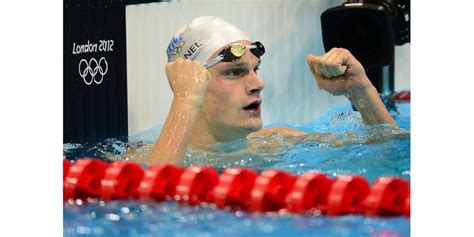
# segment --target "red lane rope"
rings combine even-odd
[[[359,214],[373,216],[397,216],[401,215],[410,216],[410,189],[409,184],[406,180],[396,177],[379,177],[371,187],[364,177],[357,175],[344,175],[331,179],[322,173],[310,172],[297,176],[282,170],[275,169],[265,170],[259,174],[252,169],[240,167],[228,168],[220,175],[214,168],[207,166],[193,166],[184,168],[171,164],[161,164],[150,166],[145,170],[138,164],[124,161],[108,163],[95,158],[83,158],[73,162],[63,159],[63,200],[76,199],[99,198],[103,200],[125,199],[152,200],[159,202],[166,200],[175,200],[186,205],[195,205],[201,203],[213,203],[219,208],[257,212],[276,212],[281,211],[293,213],[312,213],[317,212],[328,215]]]
[[[100,197],[101,187],[101,181],[104,176],[105,171],[109,164],[103,161],[95,159],[91,159],[87,158],[78,160],[72,164],[67,173],[66,177],[63,182],[64,192],[63,190],[64,199],[68,199],[72,198],[79,199],[85,199],[89,197],[96,198]]]
[[[331,186],[331,181],[325,174],[312,172],[308,172],[299,177],[293,186],[292,189],[286,198],[286,202],[289,212],[303,213],[309,210],[320,211],[326,211],[327,198],[330,186]]]
[[[296,181],[297,177],[292,174],[285,171],[272,169],[263,171],[256,179],[251,192],[251,203],[250,210],[252,211],[261,212],[278,211],[286,207],[285,199],[294,183]]]
[[[176,187],[179,181],[179,177],[180,177],[184,170],[183,168],[176,166],[172,164],[168,164],[164,165],[159,165],[151,166],[146,170],[143,178],[137,190],[138,196],[142,199],[148,200],[163,201],[168,198],[169,199],[175,196],[176,192]]]
[[[144,171],[142,170],[141,166],[135,163],[122,161],[120,162],[115,162],[110,164],[106,170],[103,178],[101,181],[101,190],[100,197],[102,200],[121,199],[125,199],[129,197],[136,197],[136,191],[142,179]]]
[[[229,207],[235,209],[249,210],[250,206],[250,197],[253,185],[258,175],[256,171],[246,168],[228,168],[221,174],[219,178],[219,182],[214,189],[214,202],[218,208],[222,208]]]

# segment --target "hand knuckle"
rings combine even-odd
[[[344,48],[343,49],[342,47],[341,52],[345,54],[350,54],[350,51]]]

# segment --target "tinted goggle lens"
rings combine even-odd
[[[256,48],[251,48],[250,50],[256,57],[260,58],[265,52],[265,48],[261,42],[257,41],[251,44],[256,46],[254,47]]]

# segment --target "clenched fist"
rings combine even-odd
[[[307,62],[319,88],[325,90],[334,95],[349,95],[372,85],[366,75],[363,67],[360,62],[356,60],[354,56],[347,50],[343,48],[332,48],[330,51],[323,55],[318,57],[312,54],[307,55]]]
[[[186,60],[179,58],[173,62],[167,63],[166,68],[166,72],[170,86],[174,94],[175,98],[180,99],[189,99],[200,104],[205,96],[207,89],[212,78],[208,70],[202,66],[201,62]]]

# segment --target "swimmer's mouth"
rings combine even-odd
[[[245,110],[257,110],[259,109],[262,102],[261,100],[257,100],[259,101],[255,101],[248,105],[242,108]]]

